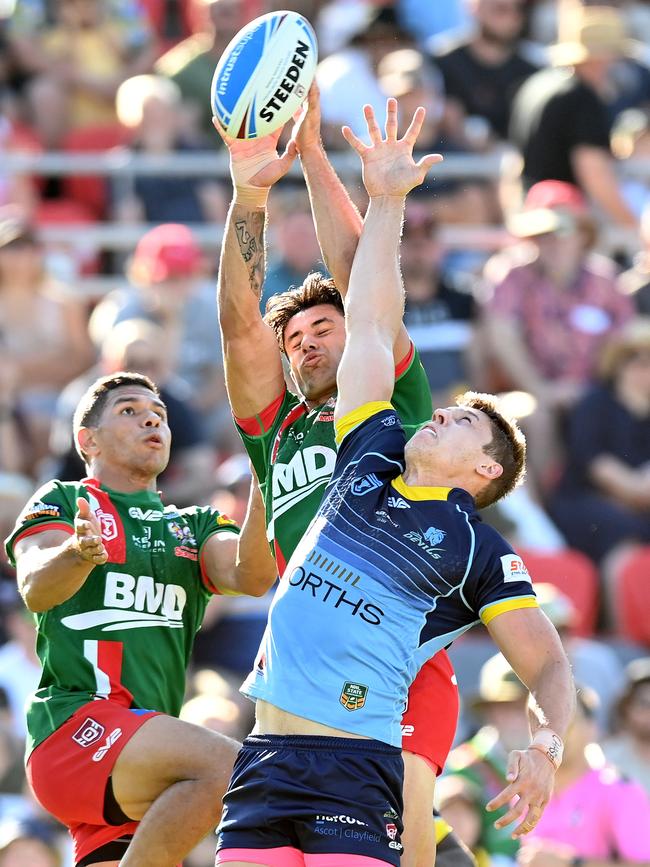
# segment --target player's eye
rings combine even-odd
[[[120,414],[131,415],[135,414],[135,410],[133,406],[126,406],[121,409]]]

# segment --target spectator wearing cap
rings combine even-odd
[[[84,478],[86,469],[74,446],[72,423],[74,412],[81,397],[97,378],[124,370],[146,375],[159,386],[162,399],[166,406],[172,441],[169,465],[159,478],[160,489],[166,502],[184,506],[206,499],[211,492],[211,476],[215,461],[215,452],[203,430],[200,416],[192,405],[192,395],[189,386],[171,371],[171,360],[167,353],[165,331],[160,325],[145,319],[125,319],[113,327],[102,341],[98,363],[68,385],[61,393],[51,434],[51,453],[56,463],[51,474],[63,481]]]
[[[618,333],[613,334],[600,355],[598,381],[575,406],[568,418],[567,460],[563,477],[549,505],[552,515],[570,544],[602,563],[605,580],[613,582],[614,566],[632,546],[650,542],[650,317],[639,317],[629,321]]]
[[[650,795],[650,657],[642,657],[629,663],[626,669],[624,687],[616,708],[614,735],[603,743],[605,756],[624,774],[640,783]]]
[[[129,319],[150,319],[162,327],[165,333],[165,346],[172,371],[188,384],[192,393],[192,402],[202,419],[206,435],[217,438],[230,435],[232,425],[228,409],[223,403],[225,392],[216,319],[216,300],[213,285],[207,280],[201,251],[191,231],[182,224],[163,224],[147,232],[138,242],[128,270],[130,285],[108,294],[94,310],[90,322],[90,335],[98,347],[114,324]]]
[[[634,315],[631,300],[617,290],[615,266],[611,261],[590,252],[595,239],[594,223],[584,197],[575,186],[561,181],[546,180],[534,185],[527,194],[523,210],[510,218],[508,225],[513,235],[527,242],[509,249],[486,265],[486,276],[493,289],[484,309],[484,334],[488,358],[496,365],[502,386],[529,392],[537,402],[537,411],[526,421],[529,440],[529,471],[536,482],[548,485],[550,473],[557,472],[561,457],[557,427],[559,414],[575,402],[594,375],[600,350],[608,336]]]
[[[516,676],[503,656],[499,653],[489,658],[481,667],[478,694],[471,704],[473,712],[483,725],[474,736],[451,751],[446,766],[446,773],[459,776],[470,781],[480,792],[481,816],[481,831],[476,844],[492,856],[515,857],[519,843],[511,837],[508,828],[495,829],[494,823],[506,809],[489,813],[484,807],[506,784],[507,757],[512,750],[525,749],[530,740],[526,711],[529,695],[528,691]]]
[[[59,389],[89,365],[92,357],[92,348],[88,338],[86,313],[80,300],[48,274],[41,244],[33,228],[19,216],[9,215],[0,221],[0,359],[1,373],[0,417],[17,419],[24,424],[24,439],[29,445],[29,466],[33,467],[46,453],[50,422]],[[16,466],[7,469],[22,469]]]
[[[610,120],[604,95],[607,91],[609,71],[614,61],[629,52],[633,47],[626,36],[624,18],[614,7],[562,4],[559,23],[560,41],[550,49],[553,66],[530,77],[518,91],[513,104],[509,138],[518,148],[523,156],[522,181],[526,190],[542,180],[555,179],[577,185],[613,221],[623,226],[636,227],[637,219],[625,201],[616,178],[610,147]]]
[[[474,26],[468,35],[443,37],[433,42],[433,60],[443,76],[450,120],[457,138],[471,138],[472,125],[467,125],[468,118],[475,123],[480,118],[484,126],[483,143],[507,139],[512,100],[519,86],[539,69],[532,61],[522,42],[521,37],[525,22],[525,0],[471,0],[468,4],[474,21]]]
[[[598,698],[590,689],[578,689],[575,716],[566,736],[562,763],[556,774],[553,794],[540,820],[532,832],[523,840],[518,857],[519,867],[572,867],[577,864],[593,867],[613,867],[618,864],[648,864],[650,860],[650,799],[641,785],[621,775],[618,769],[606,763],[597,742],[599,734],[595,718]]]
[[[224,223],[226,211],[225,198],[221,187],[211,179],[194,176],[152,174],[114,180],[115,212],[117,219],[126,222],[166,223],[171,222],[189,224],[208,222]],[[201,145],[193,140],[187,113],[182,104],[181,90],[174,81],[157,75],[140,75],[128,79],[120,85],[115,98],[119,122],[133,133],[130,148],[133,152],[161,157],[167,154],[192,154],[201,149]]]

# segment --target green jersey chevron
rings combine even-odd
[[[336,456],[334,421],[335,398],[311,410],[294,395],[287,392],[263,413],[251,419],[237,420],[239,431],[258,476],[265,501],[268,538],[273,547],[280,575],[318,509],[326,486],[333,472]],[[431,418],[432,407],[429,383],[416,351],[413,347],[406,359],[398,366],[392,402],[400,417],[408,438],[424,422]]]
[[[186,670],[195,633],[199,629],[211,594],[218,591],[200,571],[201,546],[216,532],[239,532],[230,519],[209,507],[195,507],[179,510],[172,506],[165,507],[157,494],[145,491],[129,494],[112,491],[89,479],[82,482],[50,482],[39,490],[23,511],[5,547],[12,562],[16,541],[34,532],[57,528],[72,533],[78,496],[86,497],[100,522],[110,561],[93,569],[83,586],[67,601],[35,616],[38,628],[37,651],[43,667],[40,684],[27,709],[28,753],[62,724],[78,707],[91,700],[111,697],[131,707],[157,710],[177,716],[183,700]]]

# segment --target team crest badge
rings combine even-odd
[[[118,532],[117,524],[114,516],[98,509],[95,513],[101,527],[101,533],[103,540],[110,541],[118,537]]]
[[[355,711],[361,709],[365,704],[368,691],[368,687],[359,683],[346,681],[343,686],[342,692],[340,698],[340,702],[345,709],[349,711]]]
[[[374,474],[372,473],[353,480],[351,487],[352,494],[356,496],[362,496],[382,486],[382,481]]]

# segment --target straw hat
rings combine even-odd
[[[502,654],[498,653],[486,660],[480,671],[478,696],[477,694],[471,703],[474,709],[478,710],[486,704],[518,702],[528,697],[528,691],[516,675]]]
[[[637,316],[631,320],[619,331],[614,333],[606,344],[600,360],[599,369],[601,375],[606,381],[614,378],[622,365],[626,360],[640,352],[650,352],[650,316]]]
[[[617,9],[607,6],[570,7],[559,21],[559,42],[548,49],[552,64],[558,66],[574,66],[593,59],[623,56],[635,53],[637,43],[627,38],[625,22],[621,14]]]
[[[515,237],[528,238],[544,234],[557,232],[567,234],[572,232],[582,225],[594,225],[585,198],[577,187],[564,181],[554,180],[543,180],[532,186],[528,192],[521,212],[510,216],[507,220],[507,228]]]

